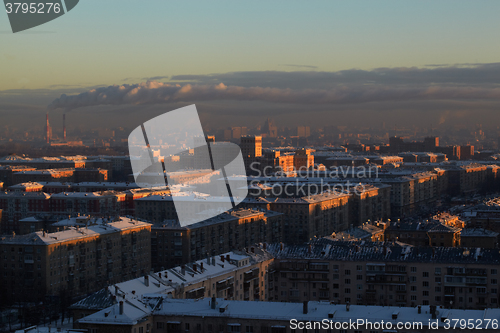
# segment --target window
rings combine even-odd
[[[253,333],[253,326],[246,326],[246,333]]]
[[[356,278],[358,280],[363,280],[363,275],[357,275]]]
[[[411,271],[412,273],[416,273],[417,272],[417,268],[415,267],[411,267]]]
[[[188,331],[190,330],[190,324],[189,323],[185,323],[185,330]]]
[[[497,279],[491,279],[491,284],[497,284]]]
[[[157,329],[163,329],[164,327],[164,322],[157,322]]]
[[[493,275],[496,275],[497,273],[497,269],[491,269],[490,273]]]
[[[429,282],[427,281],[423,281],[422,285],[424,286],[422,287],[429,287]]]
[[[350,288],[345,288],[345,294],[350,294]]]
[[[350,275],[351,271],[350,273],[350,270],[345,270],[345,275]]]
[[[429,276],[429,272],[423,272],[422,275],[424,278],[428,278]]]
[[[423,291],[422,294],[424,296],[429,296],[429,291]]]
[[[435,275],[440,275],[441,273],[441,268],[437,267],[436,269],[435,267]]]
[[[345,284],[350,284],[351,282],[351,280],[349,279],[345,279]]]
[[[362,271],[363,269],[362,265],[357,265],[356,268],[357,266],[357,271]]]

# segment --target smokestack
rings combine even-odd
[[[150,276],[146,275],[144,277],[144,283],[146,287],[149,287],[149,277]]]
[[[65,112],[63,115],[63,136],[65,142],[66,140],[66,129],[65,116]]]
[[[49,119],[49,115],[47,112],[46,117],[46,143],[49,144],[50,142],[50,130]]]
[[[123,315],[124,309],[124,303],[125,302],[121,301],[119,303],[119,314],[122,315]]]

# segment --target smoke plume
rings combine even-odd
[[[500,100],[500,88],[494,87],[440,86],[431,85],[411,86],[379,85],[368,85],[340,86],[330,89],[302,89],[298,90],[285,88],[227,86],[222,83],[215,85],[170,84],[152,81],[138,84],[128,84],[97,88],[75,95],[62,95],[49,105],[49,109],[57,109],[61,108],[67,111],[81,107],[101,105],[146,104],[155,104],[179,102],[190,102],[216,100],[259,101],[275,103],[306,104],[341,104],[386,101],[421,100]]]

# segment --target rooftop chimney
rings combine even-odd
[[[230,260],[230,256],[228,253],[226,256],[226,260],[229,264]]]
[[[204,267],[203,262],[200,262],[200,272],[202,272]]]
[[[197,272],[197,263],[193,263],[193,271],[196,272]]]
[[[150,276],[146,275],[144,277],[144,282],[146,287],[149,287],[149,277]]]
[[[308,301],[303,301],[303,314],[307,314],[308,312]]]
[[[216,307],[216,299],[214,295],[211,300],[211,309],[215,309]]]
[[[181,265],[181,274],[184,275],[185,275],[185,265]]]
[[[124,303],[125,302],[121,301],[119,303],[119,314],[122,315],[123,315],[124,309]]]
[[[224,262],[224,257],[222,254],[220,257],[221,262]]]
[[[158,273],[159,278],[161,279],[162,275],[161,271],[160,273]]]

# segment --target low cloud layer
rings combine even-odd
[[[342,87],[324,90],[312,89],[297,90],[273,88],[227,86],[221,83],[217,85],[174,85],[153,81],[130,85],[117,85],[99,88],[75,95],[69,96],[64,94],[49,105],[49,109],[61,109],[71,110],[76,108],[100,105],[149,104],[159,104],[177,102],[190,102],[220,100],[245,101],[261,101],[275,103],[304,104],[310,105],[325,104],[338,104],[416,100],[500,100],[500,88],[434,86],[412,87],[367,86],[355,87]]]

